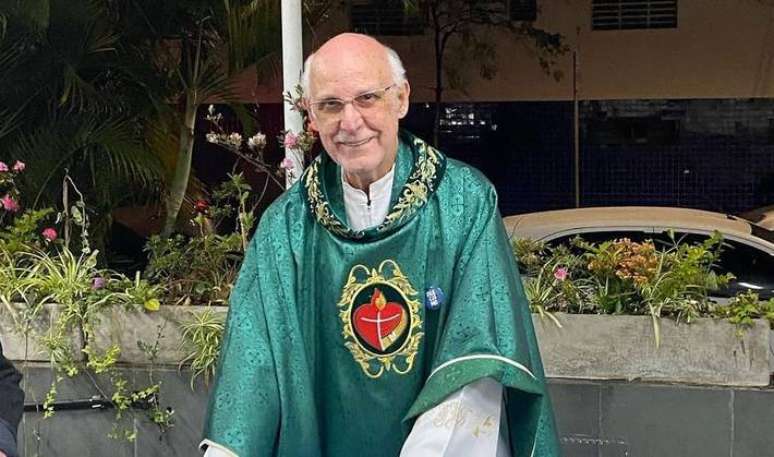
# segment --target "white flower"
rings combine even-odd
[[[228,137],[228,142],[234,146],[237,147],[241,146],[242,142],[242,138],[241,134],[237,133],[231,133]]]
[[[257,149],[261,149],[265,146],[266,142],[266,136],[259,132],[253,136],[248,139],[248,147],[253,150]]]
[[[206,141],[212,143],[218,143],[218,134],[211,132],[206,134]]]
[[[208,113],[211,115],[215,114],[214,113],[214,105],[212,104],[210,104],[208,108]]]

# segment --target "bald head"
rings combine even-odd
[[[343,50],[353,54],[365,55],[371,53],[384,53],[385,46],[372,37],[366,35],[354,33],[342,33],[330,39],[321,46],[315,53],[320,56],[336,55]]]
[[[342,33],[325,42],[320,48],[306,59],[301,78],[303,93],[308,97],[313,95],[311,86],[312,73],[329,72],[331,66],[338,66],[346,63],[352,66],[361,66],[377,65],[380,73],[385,72],[391,83],[400,84],[406,81],[405,70],[399,57],[395,51],[369,36],[355,33]]]

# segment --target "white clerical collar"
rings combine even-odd
[[[353,230],[358,231],[377,226],[383,222],[388,212],[394,177],[395,164],[388,173],[376,181],[370,184],[368,195],[363,191],[352,186],[348,183],[342,170],[341,177],[343,191],[344,203],[348,224]]]

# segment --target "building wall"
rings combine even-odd
[[[565,75],[558,81],[544,74],[531,50],[506,32],[496,36],[499,70],[491,82],[477,77],[478,67],[468,64],[466,92],[447,90],[445,112],[460,108],[487,113],[486,124],[471,136],[467,128],[452,127],[448,133],[441,132],[439,146],[451,156],[478,167],[497,186],[503,215],[575,206],[575,167],[579,167],[580,206],[629,205],[659,205],[682,206],[737,213],[773,203],[774,189],[774,0],[678,0],[678,27],[674,29],[591,31],[592,0],[539,0],[538,27],[563,34],[571,51],[558,60],[556,68]],[[432,33],[426,28],[424,36],[378,37],[402,55],[412,88],[412,107],[402,125],[425,139],[432,138],[433,107],[434,69]],[[348,30],[351,24],[345,11],[340,11],[317,29],[305,47],[307,53],[335,34]],[[280,102],[280,83],[258,84],[247,76],[243,81],[253,99]],[[577,117],[579,133],[578,164],[574,160],[575,114],[573,100],[574,87],[580,102]]]
[[[469,81],[465,92],[448,91],[446,101],[499,101],[572,100],[575,82],[579,98],[589,100],[668,98],[731,98],[774,97],[774,3],[767,0],[679,0],[678,5],[678,25],[677,29],[608,31],[591,31],[591,0],[537,0],[540,9],[536,26],[563,34],[571,51],[560,59],[556,66],[565,76],[558,82],[543,73],[530,49],[507,33],[497,35],[499,70],[495,78],[489,81],[476,77],[478,70],[473,64],[466,71]],[[424,36],[398,37],[379,37],[402,56],[412,84],[414,101],[431,101],[434,84],[433,48],[431,31],[426,28]],[[253,72],[247,72],[241,84],[246,100],[279,101],[280,86],[277,82],[256,84]],[[349,28],[349,16],[342,10],[314,31],[314,37],[304,45],[307,54],[328,38]],[[577,59],[576,78],[573,71],[573,52]]]
[[[638,457],[667,456],[742,457],[771,455],[774,437],[769,431],[774,425],[774,391],[767,389],[704,387],[674,384],[670,385],[652,383],[548,379],[549,389],[554,409],[562,452],[565,457]],[[197,383],[193,391],[189,386],[187,372],[180,374],[173,368],[157,371],[154,375],[162,384],[159,400],[162,407],[174,407],[175,425],[164,434],[146,418],[143,411],[134,411],[135,418],[127,417],[122,424],[133,428],[137,438],[134,442],[107,438],[113,427],[115,410],[58,411],[52,418],[44,419],[42,413],[26,412],[17,437],[21,457],[63,457],[88,456],[141,457],[201,456],[197,446],[201,439],[209,389]],[[42,401],[52,376],[49,368],[26,369],[27,404]],[[67,379],[60,384],[58,395],[61,400],[84,399],[96,393],[89,382]],[[135,369],[136,378],[146,377],[148,373]]]

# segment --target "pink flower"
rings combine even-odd
[[[558,267],[554,272],[554,278],[560,281],[564,281],[567,278],[568,274],[568,270],[564,267]]]
[[[0,161],[0,172],[5,172],[9,171],[9,169],[8,165],[4,162]]]
[[[46,228],[42,231],[42,235],[46,240],[50,242],[56,240],[58,236],[58,235],[57,231],[53,228],[50,227]]]
[[[19,204],[9,195],[5,195],[1,200],[0,198],[0,203],[5,210],[12,213],[17,212],[20,208]]]
[[[17,160],[14,164],[12,168],[14,172],[21,172],[26,168],[26,164],[23,162]]]
[[[299,137],[295,134],[294,133],[289,131],[285,135],[283,140],[283,144],[285,148],[293,149],[298,147],[299,143]]]
[[[288,157],[285,157],[279,166],[283,169],[287,170],[291,170],[294,168],[294,164],[292,160]]]

